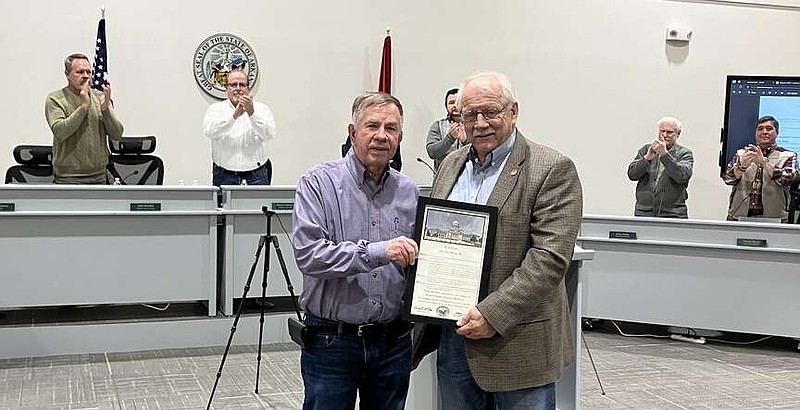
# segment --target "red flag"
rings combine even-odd
[[[391,48],[391,37],[388,32],[384,40],[380,73],[378,88],[378,92],[383,92],[391,94],[391,73],[392,69]]]
[[[378,87],[378,91],[391,94],[391,73],[392,69],[391,48],[391,38],[387,27],[387,34],[384,40],[381,65],[379,81]],[[402,162],[400,146],[398,141],[398,145],[394,156],[390,162],[390,166],[399,171],[401,170]]]

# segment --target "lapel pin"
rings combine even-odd
[[[518,171],[517,169],[514,169],[510,171],[510,174],[513,176],[517,175]]]

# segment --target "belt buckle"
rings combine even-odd
[[[367,330],[375,325],[373,324],[375,323],[366,323],[368,324],[364,324],[358,325],[357,329],[357,333],[358,337],[363,337],[364,335],[364,330],[367,329]]]

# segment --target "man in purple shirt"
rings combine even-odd
[[[417,243],[408,237],[413,235],[418,189],[412,180],[388,166],[402,138],[402,105],[396,98],[384,93],[371,92],[357,97],[348,134],[353,147],[341,160],[320,164],[306,172],[298,181],[293,216],[293,243],[296,260],[304,280],[300,303],[306,314],[307,337],[301,355],[301,368],[305,389],[304,409],[354,409],[357,392],[362,409],[403,409],[408,389],[411,365],[411,325],[401,319],[405,281],[404,268],[413,263],[418,255]]]

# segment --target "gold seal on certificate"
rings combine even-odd
[[[411,265],[406,285],[404,318],[419,322],[451,323],[457,320],[486,296],[497,222],[497,208],[487,206],[423,197],[419,197],[414,238],[419,245],[419,256],[415,265]]]

